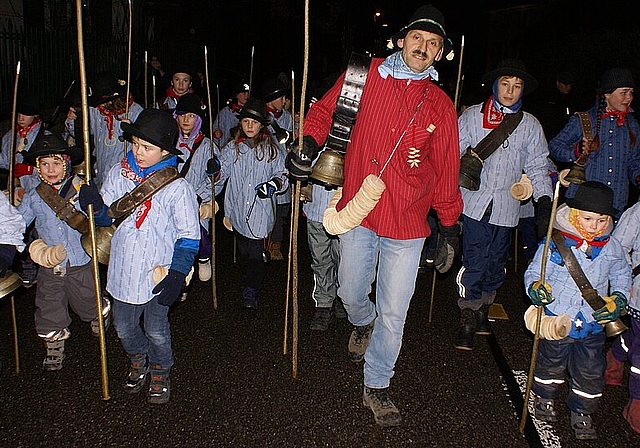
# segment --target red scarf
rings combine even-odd
[[[238,114],[242,109],[242,105],[236,102],[235,102],[231,104],[230,107],[231,112]]]
[[[204,135],[202,132],[199,132],[193,142],[193,146],[195,146],[204,139]],[[186,147],[189,152],[192,153],[194,152],[194,149],[187,144],[188,140],[187,138],[187,142],[180,142],[179,144],[179,148]]]
[[[585,243],[591,246],[597,247],[601,247],[605,246],[608,242],[609,238],[602,240],[591,240],[591,241],[583,239],[576,235],[569,233],[564,232],[560,231],[564,236],[569,239],[576,242],[575,245],[577,247],[581,247]]]
[[[136,229],[139,229],[144,221],[150,210],[152,205],[152,197],[149,197],[139,206],[135,212],[135,223]],[[142,178],[133,171],[129,165],[126,156],[121,160],[121,175],[126,178],[135,182],[138,184],[144,181],[145,178]]]
[[[625,118],[629,111],[628,107],[627,110],[623,112],[618,111],[614,110],[609,111],[605,111],[602,116],[603,119],[611,116],[616,117],[616,122],[617,126],[622,126],[624,123]]]
[[[184,95],[179,95],[172,87],[168,87],[166,91],[166,96],[176,99],[180,98],[180,97]],[[191,87],[185,94],[190,93],[194,93],[194,91]]]
[[[504,114],[495,108],[493,98],[493,94],[487,101],[485,105],[483,117],[483,128],[488,129],[493,129],[497,128],[502,121],[505,114]]]
[[[33,122],[29,125],[25,127],[22,127],[18,126],[17,131],[21,138],[26,138],[28,133],[42,121],[38,118],[35,118]]]
[[[282,115],[283,111],[284,110],[280,110],[269,107],[267,107],[267,112],[270,112],[276,119],[280,117]]]
[[[100,114],[104,116],[107,127],[108,133],[108,139],[111,140],[113,139],[114,123],[114,118],[125,113],[125,108],[121,108],[114,113],[107,105],[108,103],[103,104],[99,105],[95,108],[100,112]],[[130,93],[129,100],[129,106],[133,105],[133,97]]]

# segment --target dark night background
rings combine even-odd
[[[447,31],[457,54],[453,62],[441,61],[436,65],[444,88],[455,86],[458,71],[461,36],[465,36],[462,70],[464,80],[461,91],[463,101],[476,101],[481,76],[505,57],[517,57],[525,61],[530,72],[537,77],[543,90],[553,85],[555,73],[564,70],[572,72],[576,80],[575,88],[590,105],[600,74],[608,67],[619,66],[631,68],[636,77],[640,76],[640,26],[629,1],[587,2],[579,0],[514,1],[496,0],[432,1],[444,13]],[[251,72],[251,50],[254,46],[252,86],[257,95],[263,79],[285,72],[289,77],[293,69],[299,96],[302,79],[304,40],[304,0],[165,0],[161,1],[133,0],[132,75],[133,85],[142,67],[144,51],[157,55],[170,72],[172,66],[187,64],[195,68],[204,68],[204,45],[208,48],[211,85],[219,85],[222,106],[233,83],[249,79]],[[387,57],[386,40],[409,21],[412,14],[425,0],[397,2],[386,0],[310,0],[308,92],[318,92],[344,68],[352,51]],[[54,107],[73,78],[77,78],[77,51],[75,39],[75,2],[68,0],[48,0],[52,12],[44,14],[44,0],[24,0],[24,27],[30,29],[48,28],[48,32],[59,33],[43,39],[56,42],[46,61],[38,53],[37,43],[24,38],[23,50],[26,70],[24,83],[36,86],[48,106]],[[127,18],[122,14],[112,14],[112,10],[127,11],[127,0],[117,2],[84,0],[85,39],[96,44],[85,51],[89,76],[108,68],[124,79],[127,69]],[[3,54],[0,63],[0,101],[3,113],[9,104],[16,56]],[[381,18],[375,19],[376,10]]]

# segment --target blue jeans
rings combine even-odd
[[[366,325],[376,319],[370,342],[365,354],[364,377],[365,386],[373,388],[384,388],[389,386],[390,380],[394,373],[394,367],[402,345],[403,330],[408,308],[415,289],[415,284],[421,252],[425,238],[402,240],[380,237],[370,229],[360,226],[340,236],[341,256],[338,272],[339,285],[338,294],[342,299],[350,321],[353,325],[360,326]],[[375,305],[369,298],[374,279],[376,282]]]
[[[169,306],[159,305],[155,297],[150,301],[141,305],[130,304],[114,299],[113,308],[113,318],[115,329],[128,356],[141,355],[147,355],[151,364],[158,364],[164,369],[170,369],[174,363],[170,327],[168,317]],[[142,328],[140,320],[143,315],[144,321],[144,329]]]

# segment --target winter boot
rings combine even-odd
[[[489,309],[489,305],[484,304],[476,313],[476,325],[475,334],[480,335],[490,335],[492,331],[491,328],[491,324],[488,318]]]
[[[47,351],[43,363],[43,371],[56,371],[62,369],[62,363],[65,357],[65,340],[70,337],[70,331],[66,328],[61,330],[49,332],[48,334],[40,334],[38,335],[44,339]]]
[[[623,411],[623,416],[628,423],[635,432],[640,434],[640,400],[631,398],[628,403],[625,407]]]
[[[310,325],[310,329],[314,331],[326,331],[333,317],[333,313],[332,308],[327,308],[315,307],[315,313]]]
[[[388,388],[376,389],[365,386],[363,394],[363,406],[372,409],[376,423],[381,426],[386,427],[398,426],[401,422],[401,416],[398,409],[391,400],[388,395]]]
[[[269,249],[271,260],[277,261],[282,260],[284,259],[283,255],[281,251],[281,243],[277,242],[271,242],[269,245]]]
[[[612,349],[608,349],[606,356],[606,369],[604,373],[605,383],[606,385],[617,386],[621,386],[623,382],[624,370],[624,363],[616,359],[613,353]]]
[[[550,422],[557,422],[557,415],[555,409],[555,400],[543,398],[537,395],[536,394],[534,404],[535,418],[541,421]]]
[[[592,419],[590,415],[575,412],[571,411],[571,426],[574,430],[575,435],[576,439],[581,440],[597,440],[597,435],[593,425]]]
[[[250,287],[245,287],[243,291],[243,307],[247,309],[254,309],[254,310],[258,308],[258,290],[254,288]]]
[[[128,375],[124,386],[125,392],[133,394],[138,393],[145,385],[148,369],[148,364],[146,354],[130,355],[130,366]]]
[[[357,363],[362,361],[369,343],[374,326],[375,319],[370,323],[363,326],[354,326],[348,344],[348,353],[350,360]]]
[[[334,316],[339,319],[343,319],[347,318],[347,314],[346,310],[342,301],[338,296],[334,300],[333,308]]]
[[[465,308],[461,310],[461,315],[459,323],[459,332],[455,344],[456,349],[468,351],[473,350],[474,346],[474,337],[476,329],[476,321],[477,323],[476,313],[474,310]]]
[[[198,264],[198,272],[199,280],[205,282],[211,279],[212,273],[211,260],[208,258],[204,259],[199,259]]]
[[[170,369],[164,369],[158,364],[154,364],[150,370],[151,380],[148,395],[148,402],[152,404],[164,404],[168,402],[170,397]]]
[[[106,332],[110,326],[110,314],[111,304],[108,299],[103,299],[103,306],[102,310],[104,331],[106,334]],[[92,333],[94,337],[99,337],[99,321],[97,317],[92,320],[90,324]]]

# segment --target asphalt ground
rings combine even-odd
[[[296,377],[293,373],[292,298],[289,302],[287,353],[283,353],[287,261],[271,261],[258,311],[242,310],[239,270],[233,259],[233,238],[218,218],[216,237],[216,277],[218,309],[214,312],[210,282],[193,281],[187,301],[176,304],[170,314],[176,363],[172,371],[171,401],[164,406],[146,403],[146,389],[134,396],[122,391],[129,363],[112,327],[106,333],[108,400],[103,399],[98,339],[92,336],[89,326],[74,316],[62,371],[46,372],[40,370],[45,347],[37,337],[33,325],[35,288],[15,290],[21,373],[15,374],[9,296],[0,300],[0,358],[4,368],[0,376],[0,447],[171,446],[206,447],[500,447],[623,447],[640,446],[640,435],[634,434],[620,414],[627,400],[627,371],[623,387],[606,386],[599,410],[594,417],[600,440],[593,442],[577,442],[569,425],[569,411],[560,399],[558,424],[528,424],[524,435],[519,432],[522,398],[531,355],[532,338],[520,319],[528,305],[521,284],[524,267],[512,257],[507,267],[507,278],[497,297],[509,317],[493,324],[494,336],[477,338],[476,349],[466,353],[453,349],[458,319],[454,271],[436,278],[432,318],[429,322],[433,271],[420,272],[405,327],[404,340],[389,393],[404,417],[401,427],[384,429],[375,425],[371,411],[362,406],[362,366],[348,361],[346,347],[351,328],[347,320],[334,320],[326,332],[313,332],[308,328],[314,310],[310,294],[313,286],[303,218],[299,227],[297,292],[299,315]]]

